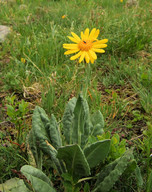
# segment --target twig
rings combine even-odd
[[[135,140],[139,138],[143,137],[143,134],[140,135],[131,139],[130,140],[130,141]]]

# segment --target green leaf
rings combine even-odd
[[[125,152],[125,153],[121,158],[117,159],[113,162],[108,165],[102,170],[98,176],[97,181],[95,185],[95,190],[94,188],[93,192],[109,192],[111,188],[112,188],[115,183],[123,173],[126,169],[128,165],[133,158],[132,150],[129,150]]]
[[[74,111],[73,127],[72,140],[74,144],[76,143],[83,147],[88,140],[88,138],[90,131],[90,123],[89,112],[89,108],[87,102],[83,97],[81,94],[80,94],[77,100],[76,105]]]
[[[104,125],[104,119],[102,113],[99,111],[98,111],[92,115],[91,116],[92,127],[91,128],[91,135],[95,136],[103,134],[104,130],[103,131]]]
[[[52,113],[51,117],[49,127],[48,125],[49,134],[51,142],[51,143],[56,149],[62,145],[62,143],[60,135],[61,135],[59,131],[58,124],[54,115]]]
[[[84,188],[84,192],[90,192],[90,188],[89,183],[85,183]]]
[[[32,129],[29,134],[28,141],[29,145],[33,155],[35,162],[37,166],[37,168],[42,169],[42,155],[43,155],[41,150],[39,149],[37,145],[35,136],[34,135]]]
[[[117,164],[120,159],[119,157],[118,159],[117,159],[104,167],[101,171],[97,178],[96,184],[95,185],[96,187],[100,185],[99,184],[113,171],[111,170],[114,170]]]
[[[45,112],[42,108],[38,107],[36,107],[34,111],[34,113],[32,119],[32,129],[34,136],[35,137],[38,148],[42,150],[43,152],[49,156],[52,162],[55,166],[55,167],[61,175],[63,173],[61,165],[59,161],[56,157],[57,152],[55,148],[51,145],[51,141],[49,137],[49,132],[50,134],[48,127],[49,129],[48,122],[48,118]]]
[[[127,168],[126,169],[123,174],[127,176],[128,175],[129,175],[134,171],[135,171],[137,167],[137,163],[135,159],[132,159],[128,164]]]
[[[65,108],[65,109],[62,121],[63,125],[63,130],[66,142],[69,144],[71,144],[72,143],[71,138],[72,140],[71,136],[72,138],[72,123],[74,115],[75,114],[73,114],[77,99],[74,96],[67,104]]]
[[[7,115],[13,119],[14,120],[13,118],[16,118],[16,112],[14,107],[10,105],[6,104],[7,108]]]
[[[33,188],[36,192],[55,192],[55,190],[51,185],[49,178],[40,170],[28,165],[26,165],[21,168],[21,170],[22,174],[30,181]]]
[[[152,190],[152,171],[151,169],[149,176],[148,175],[147,185],[146,192],[151,192]]]
[[[135,173],[136,178],[138,187],[140,187],[141,188],[144,182],[143,181],[143,180],[140,169],[138,166],[136,166]],[[150,181],[149,179],[150,183],[152,180],[152,178],[151,179]],[[148,185],[147,183],[147,189],[148,187],[149,183]],[[151,174],[151,178],[152,176]]]
[[[70,145],[63,147],[59,148],[58,151],[57,157],[65,162],[68,173],[69,173],[73,176],[72,177],[77,179],[82,177],[83,176],[88,176],[90,173],[90,169],[88,163],[82,150],[79,146],[80,145],[75,144],[74,145]]]
[[[99,141],[95,143],[91,144],[91,145],[84,149],[84,153],[87,160],[89,164],[90,168],[92,168],[99,164],[101,162],[105,159],[109,151],[110,147],[110,140],[102,140],[104,141]]]
[[[5,192],[31,192],[26,186],[23,181],[23,180],[16,178],[12,178],[8,180],[4,183],[0,184],[0,191]]]
[[[64,182],[67,181],[71,182],[72,184],[73,180],[72,176],[68,173],[64,173],[61,175],[64,180]]]

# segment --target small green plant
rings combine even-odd
[[[138,94],[140,98],[140,102],[142,106],[146,113],[150,113],[151,115],[152,111],[152,99],[151,94],[152,96],[152,90],[151,85],[148,87],[145,86],[147,85],[139,85],[137,86],[133,84],[133,86],[135,90]]]
[[[152,173],[151,160],[152,156],[151,152],[152,148],[152,125],[149,121],[147,124],[147,129],[143,131],[143,137],[142,141],[140,138],[139,141],[140,145],[138,145],[140,149],[141,149],[143,154],[146,158],[145,161],[147,177],[146,180],[147,178],[146,187],[146,192],[150,192],[152,189]]]
[[[19,171],[21,166],[22,166],[28,162],[25,161],[25,157],[26,158],[24,154],[21,154],[20,149],[11,145],[6,143],[7,142],[1,142],[0,147],[0,165],[0,183],[2,183],[11,178],[16,176],[16,173],[12,173],[14,172],[11,170],[16,169],[14,170]],[[0,139],[2,139],[1,137]]]
[[[145,156],[148,158],[149,156],[150,158],[152,146],[152,126],[150,122],[147,122],[147,129],[143,131],[143,137],[142,141],[141,139],[139,140],[140,144],[139,147],[141,148],[144,155]]]
[[[23,129],[26,128],[25,117],[25,116],[29,110],[28,107],[28,103],[23,100],[19,101],[16,101],[16,97],[15,95],[11,97],[7,97],[6,99],[8,103],[7,105],[6,103],[7,111],[8,118],[13,124],[14,122],[15,127],[17,131],[17,141],[20,145],[22,143],[25,138],[26,135],[23,134],[28,130],[24,130],[23,132]]]
[[[116,132],[112,137],[110,132],[105,132],[107,133],[104,133],[100,136],[101,135],[97,136],[98,140],[111,139],[111,143],[109,152],[108,159],[110,161],[112,161],[122,156],[125,152],[127,150],[126,145],[126,140],[124,139],[120,140],[120,137]]]
[[[97,137],[97,135],[102,135],[104,131],[103,132],[104,122],[103,117],[100,111],[98,111],[92,115],[89,114],[89,108],[86,99],[80,94],[77,100],[75,97],[70,100],[66,106],[62,121],[62,134],[56,119],[52,113],[50,120],[42,108],[38,107],[34,110],[32,121],[32,129],[29,136],[29,144],[35,160],[36,164],[39,169],[42,169],[42,158],[44,154],[48,156],[51,163],[51,167],[56,170],[61,177],[64,190],[68,192],[73,192],[80,191],[82,182],[92,179],[97,178],[97,180],[94,187],[93,192],[108,192],[123,173],[133,164],[134,164],[132,171],[134,171],[137,167],[131,150],[127,150],[121,157],[116,159],[111,163],[107,165],[103,164],[109,152],[110,148],[110,139],[99,140],[94,142],[90,142],[89,137]],[[27,179],[31,181],[32,186],[37,192],[41,191],[41,188],[38,188],[37,182],[32,179],[33,176],[36,175],[39,170],[28,165],[21,168],[21,172]],[[91,173],[98,165],[100,170],[99,170],[97,175],[92,175]],[[39,175],[38,177],[44,180],[43,176]],[[54,191],[50,185],[50,191]],[[45,192],[48,190],[43,190]],[[102,163],[102,166],[99,165]],[[117,139],[119,138],[115,136]],[[89,187],[87,184],[87,188]]]
[[[4,80],[5,86],[3,87],[7,90],[17,91],[20,92],[21,90],[21,84],[19,79],[18,78],[19,75],[17,71],[14,71],[12,70],[7,73],[6,74]]]

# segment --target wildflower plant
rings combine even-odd
[[[61,123],[58,122],[53,114],[52,114],[50,119],[41,107],[36,107],[32,119],[32,129],[30,132],[28,142],[36,164],[37,169],[29,165],[23,166],[20,171],[25,176],[24,180],[30,191],[33,189],[38,192],[46,191],[55,192],[56,190],[52,185],[49,178],[42,172],[42,160],[44,156],[49,159],[50,164],[46,166],[50,169],[54,169],[57,174],[60,175],[62,184],[62,191],[69,192],[76,192],[81,191],[84,181],[86,184],[88,180],[97,179],[91,192],[107,192],[111,190],[117,180],[126,172],[130,174],[138,169],[138,167],[134,158],[132,149],[125,151],[122,156],[116,159],[110,163],[106,164],[106,159],[110,149],[111,140],[109,139],[100,140],[90,143],[89,137],[96,137],[103,134],[104,121],[101,112],[97,111],[93,114],[89,114],[89,107],[86,99],[81,93],[78,98],[73,97],[66,105],[64,114]],[[98,166],[98,171],[93,177],[91,173],[95,171]],[[88,192],[91,188],[88,183]],[[60,127],[62,127],[62,131],[61,133]]]
[[[75,53],[77,53],[77,54],[71,57],[70,60],[74,60],[78,58],[79,58],[79,63],[81,63],[85,58],[86,63],[89,63],[91,60],[91,63],[95,63],[94,62],[97,58],[96,52],[97,53],[105,53],[105,50],[102,48],[106,48],[107,46],[108,39],[99,40],[97,39],[99,35],[99,29],[93,28],[89,34],[89,30],[88,28],[83,32],[81,32],[81,38],[73,32],[71,32],[72,36],[73,37],[69,36],[67,37],[73,42],[75,43],[71,44],[63,44],[63,48],[67,49],[67,51],[63,54],[67,55]]]
[[[70,44],[63,44],[63,48],[67,49],[67,51],[63,54],[67,55],[71,54],[76,53],[76,54],[70,57],[70,60],[75,60],[79,58],[79,63],[84,62],[88,63],[87,64],[87,66],[85,66],[86,74],[86,85],[84,91],[84,96],[88,95],[87,94],[88,87],[90,83],[90,73],[91,75],[90,66],[90,62],[93,64],[97,58],[97,54],[95,53],[105,53],[105,50],[102,48],[106,48],[107,46],[108,39],[97,40],[100,32],[99,29],[93,28],[90,33],[89,27],[88,29],[87,27],[84,32],[82,30],[81,33],[81,37],[80,37],[76,34],[73,32],[71,32],[72,36],[68,36],[68,38],[74,43]]]
[[[45,188],[44,192],[49,191],[55,192],[55,190],[47,178],[40,169],[42,169],[42,159],[43,155],[47,156],[51,162],[51,168],[55,169],[62,179],[62,183],[64,191],[73,192],[80,191],[82,186],[81,182],[93,179],[90,172],[98,166],[105,165],[105,160],[109,152],[111,140],[107,139],[99,140],[92,143],[89,139],[103,134],[104,120],[101,112],[97,111],[93,115],[89,113],[89,107],[86,99],[86,95],[80,93],[78,98],[73,97],[67,104],[65,110],[61,123],[62,131],[60,129],[60,123],[58,123],[54,115],[52,113],[50,119],[42,108],[38,107],[35,108],[32,120],[32,129],[29,135],[28,142],[36,164],[38,169],[32,167],[28,165],[22,167],[21,172],[31,183],[33,188],[37,191],[40,192],[43,184]],[[71,33],[73,37],[68,37],[76,44],[64,44],[63,47],[68,50],[64,53],[67,54],[77,53],[69,59],[74,60],[79,58],[79,63],[85,60],[87,64],[87,71],[91,72],[89,62],[93,63],[97,58],[96,53],[104,53],[103,48],[107,47],[108,39],[98,40],[99,30],[94,28],[90,33],[88,27],[83,34],[81,31],[81,40],[75,33]],[[101,169],[96,176],[97,179],[94,187],[93,192],[108,192],[123,173],[133,164],[133,172],[137,167],[131,150],[127,150],[123,155]],[[41,179],[41,187],[37,189],[37,181]],[[89,80],[89,74],[87,73],[87,82],[86,89],[87,91]],[[36,179],[35,175],[40,175]]]
[[[25,116],[28,112],[29,111],[28,107],[29,103],[24,101],[25,100],[17,101],[16,102],[16,97],[15,95],[11,97],[7,97],[6,99],[8,103],[7,105],[6,103],[7,110],[8,120],[9,120],[13,123],[14,123],[15,126],[17,131],[17,142],[20,144],[22,144],[26,136],[26,130],[23,131],[23,129],[27,129],[27,127],[25,121]]]

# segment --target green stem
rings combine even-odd
[[[20,145],[21,143],[21,126],[19,122],[17,123],[18,127],[18,131],[17,140]]]
[[[84,93],[84,96],[87,100],[87,96],[88,88],[90,84],[90,81],[91,77],[90,79],[91,76],[90,63],[88,63],[85,69],[86,79],[85,83],[86,82]]]

